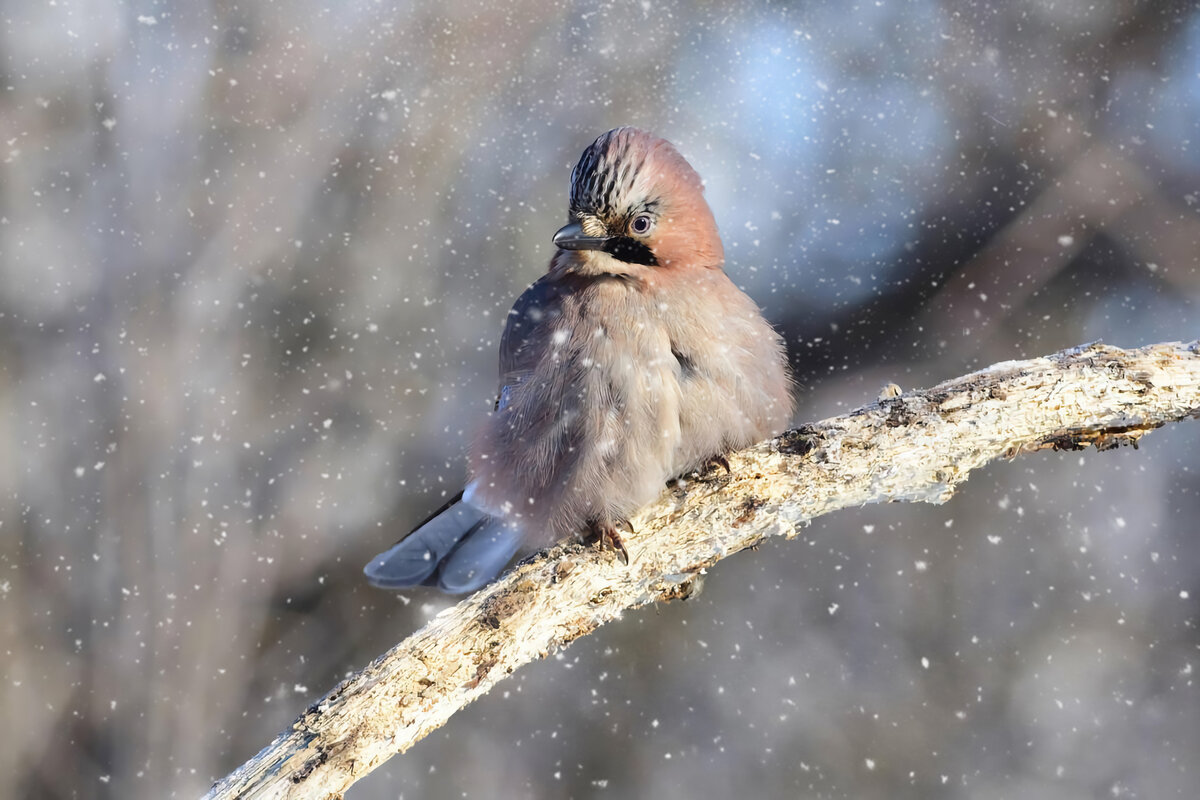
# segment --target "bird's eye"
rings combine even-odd
[[[630,224],[630,228],[633,233],[641,235],[648,233],[653,225],[653,218],[645,213],[634,218]]]

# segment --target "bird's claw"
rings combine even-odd
[[[625,566],[629,565],[629,553],[617,529],[622,529],[631,535],[635,533],[633,526],[628,520],[624,519],[613,521],[606,519],[589,521],[589,529],[596,538],[598,547],[602,550],[610,546]]]
[[[728,460],[724,454],[717,454],[710,457],[705,464],[705,471],[709,471],[718,466],[724,469],[726,474],[731,474],[731,468]]]

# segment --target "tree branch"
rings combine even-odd
[[[850,413],[801,428],[730,457],[731,474],[709,474],[678,483],[632,521],[638,534],[626,537],[632,563],[626,569],[608,552],[577,544],[559,545],[517,566],[498,581],[447,610],[312,706],[260,753],[211,789],[208,798],[257,797],[269,798],[336,797],[396,753],[402,753],[523,664],[542,658],[636,606],[691,595],[705,570],[731,554],[776,535],[794,537],[801,526],[824,513],[868,503],[901,500],[943,503],[973,470],[993,460],[1042,449],[1108,449],[1137,442],[1146,433],[1169,422],[1200,416],[1200,342],[1153,345],[1131,351],[1095,344],[1028,361],[1005,362],[922,391],[886,398]]]

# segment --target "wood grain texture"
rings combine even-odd
[[[730,457],[731,473],[719,469],[678,482],[632,520],[637,533],[625,538],[632,563],[624,568],[612,553],[575,543],[556,546],[518,565],[498,581],[452,607],[314,704],[260,753],[211,789],[208,798],[339,798],[350,786],[396,753],[402,753],[525,663],[544,657],[636,606],[689,596],[706,570],[722,559],[770,536],[791,537],[811,519],[838,509],[885,501],[945,502],[973,470],[995,460],[1043,449],[1107,449],[1137,442],[1146,433],[1165,424],[1200,415],[1200,342],[1159,344],[1128,351],[1095,343],[1033,360],[1004,362],[919,392],[884,392],[880,400],[850,413],[805,426]]]

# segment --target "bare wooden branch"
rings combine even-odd
[[[498,581],[446,611],[313,705],[258,755],[213,787],[208,798],[334,798],[393,755],[406,750],[525,663],[542,658],[636,606],[689,596],[703,572],[725,557],[774,535],[791,537],[812,518],[842,508],[891,500],[945,502],[971,471],[993,460],[1042,449],[1107,449],[1137,442],[1145,433],[1164,424],[1200,415],[1200,342],[1161,344],[1128,351],[1095,343],[1034,360],[1001,363],[921,392],[884,392],[878,403],[802,428],[730,457],[731,474],[715,472],[678,483],[632,521],[638,533],[626,538],[632,563],[626,569],[611,554],[577,544],[557,546],[518,566]]]

